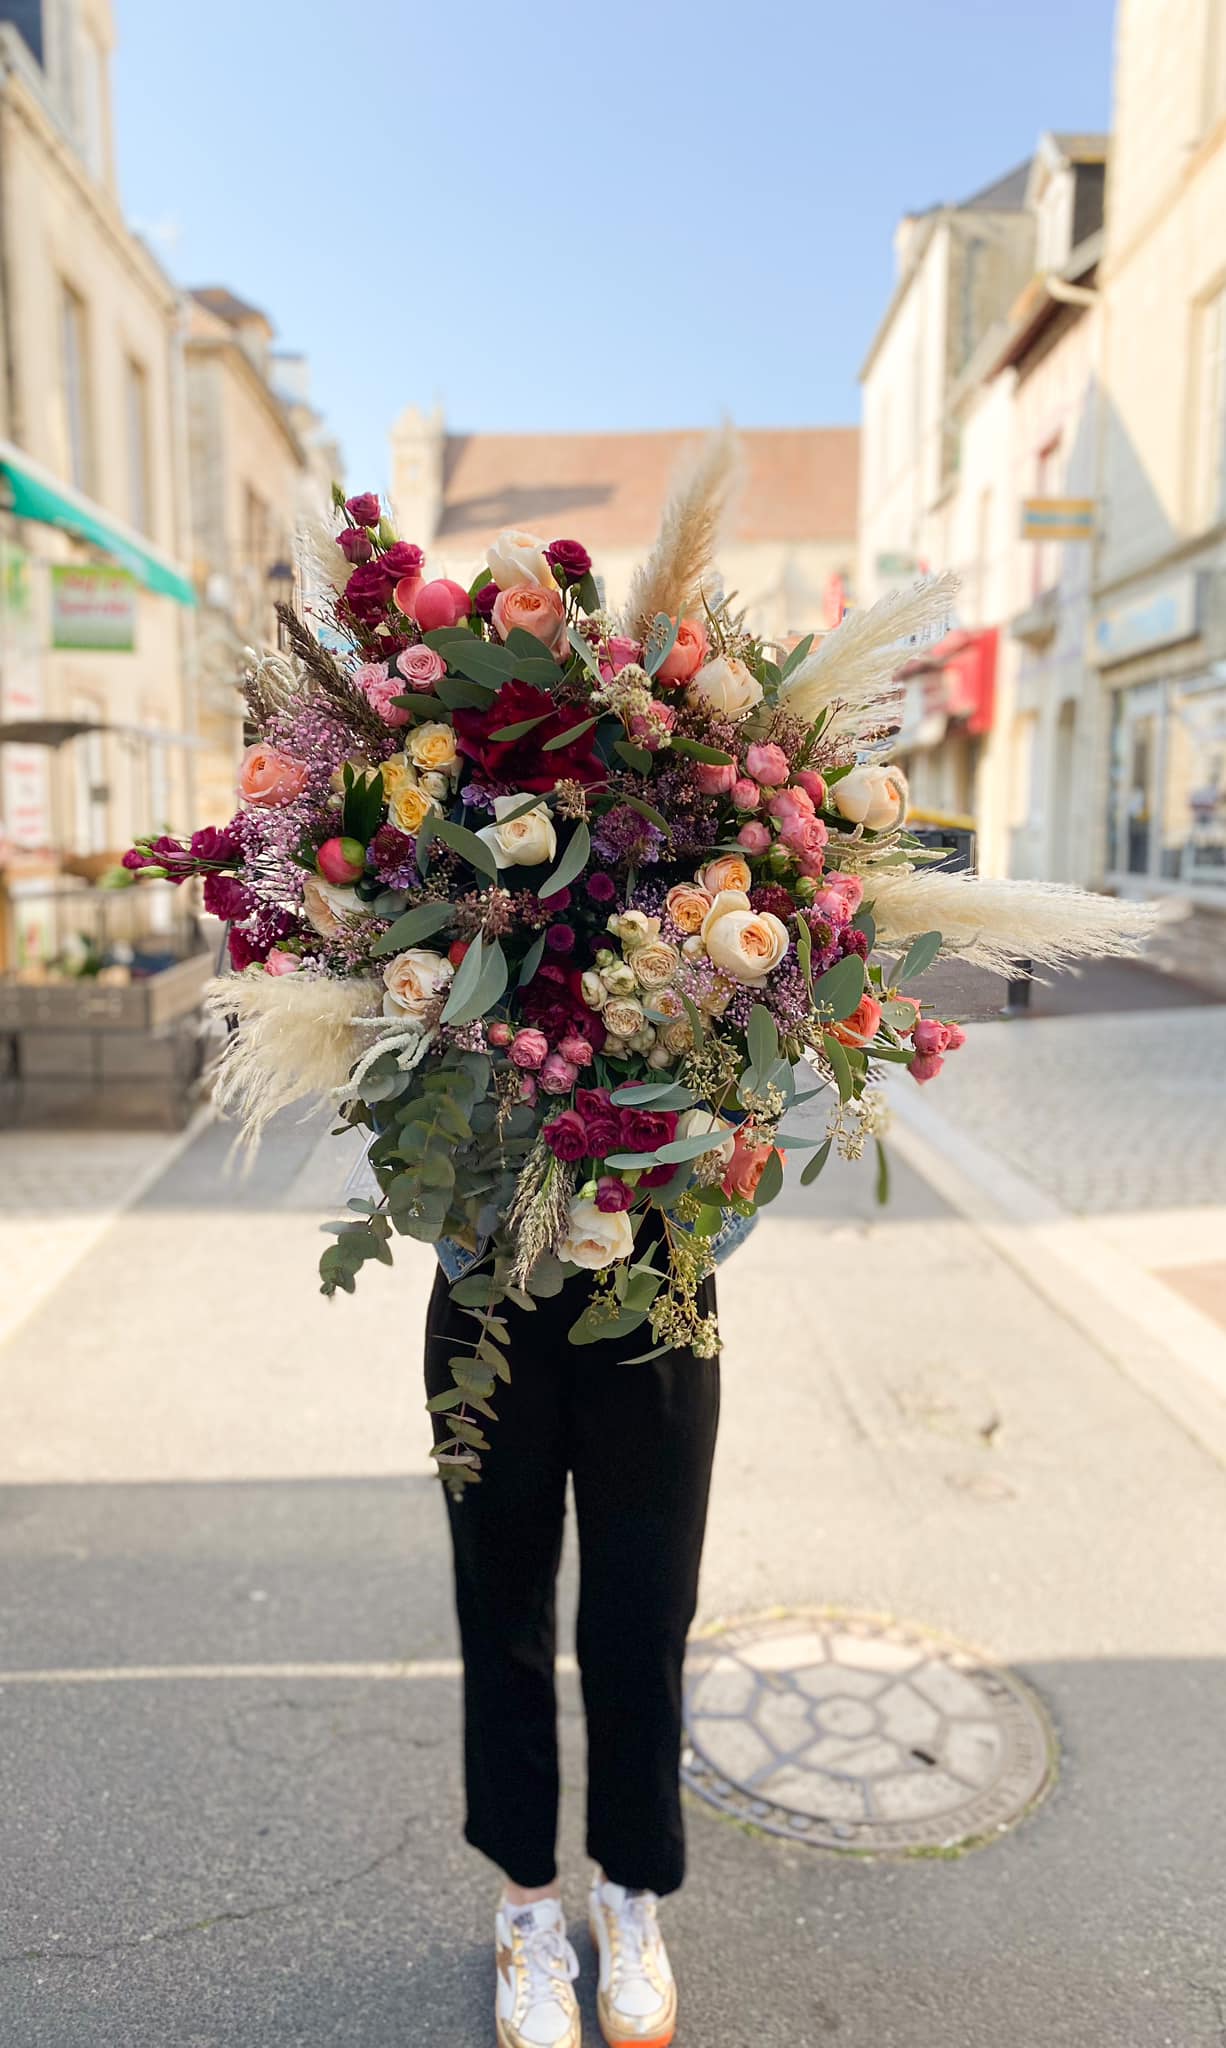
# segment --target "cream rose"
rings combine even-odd
[[[679,949],[666,942],[655,940],[636,947],[629,958],[636,982],[640,989],[647,991],[662,990],[673,980],[680,963]]]
[[[405,750],[411,763],[421,772],[458,774],[459,761],[453,728],[448,722],[433,720],[420,724],[409,739]]]
[[[715,899],[702,925],[701,933],[708,955],[720,971],[745,984],[758,982],[781,962],[789,949],[790,941],[784,924],[774,913],[753,911],[746,893],[739,891],[722,891]]]
[[[599,970],[601,979],[607,992],[611,995],[631,996],[637,985],[632,967],[627,961],[615,961],[607,967]]]
[[[596,1269],[630,1256],[635,1248],[633,1227],[627,1212],[604,1213],[593,1200],[576,1198],[571,1201],[567,1230],[557,1247],[557,1257],[583,1268]]]
[[[587,1006],[594,1010],[602,1009],[606,1003],[608,991],[600,974],[593,970],[587,970],[582,973],[580,988],[582,999]]]
[[[540,538],[524,530],[506,529],[499,533],[487,553],[487,565],[500,591],[522,584],[534,583],[551,590],[556,589],[556,582],[544,552],[545,544]]]
[[[451,980],[454,970],[447,958],[427,948],[411,948],[391,959],[384,970],[383,979],[387,993],[384,1002],[385,1013],[402,1013],[414,1023],[421,1024],[430,1005]]]
[[[308,921],[321,936],[334,937],[342,933],[349,922],[372,914],[371,906],[358,897],[353,888],[332,884],[313,874],[305,876],[303,891],[303,908]]]
[[[726,1120],[705,1109],[692,1108],[683,1112],[678,1122],[677,1137],[687,1137],[711,1134],[712,1140],[712,1152],[718,1155],[721,1164],[726,1166],[731,1162],[735,1145],[735,1132]]]
[[[660,1034],[660,1043],[671,1058],[679,1057],[693,1048],[693,1031],[687,1017],[683,1017],[667,1022]]]
[[[645,1013],[640,1003],[632,997],[615,996],[610,998],[602,1012],[602,1018],[608,1031],[620,1038],[631,1039],[645,1023]]]
[[[620,941],[626,954],[658,937],[661,923],[660,917],[651,917],[637,909],[612,914],[607,921],[606,929]]]
[[[906,779],[898,768],[881,764],[865,764],[854,768],[830,787],[830,800],[841,816],[853,824],[860,824],[873,831],[888,830],[901,823],[906,811],[908,792]]]
[[[507,817],[524,803],[524,795],[520,793],[500,796],[494,800],[495,818],[501,822],[480,829],[477,835],[491,847],[498,867],[539,865],[554,860],[557,846],[556,832],[548,806],[537,804],[517,817]]]
[[[416,836],[426,815],[432,812],[438,814],[442,811],[439,804],[416,780],[402,780],[390,800],[388,808],[390,821],[399,831]]]
[[[762,700],[763,688],[743,662],[733,657],[719,656],[703,666],[696,674],[686,693],[687,700],[691,705],[704,706],[721,717],[735,721],[743,718]]]

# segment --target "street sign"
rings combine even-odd
[[[1088,498],[1054,497],[1037,497],[1022,500],[1021,538],[1035,541],[1072,541],[1092,538],[1095,526],[1096,501]]]
[[[127,571],[98,565],[57,565],[51,567],[51,646],[58,649],[129,652],[135,649],[136,600],[134,579]]]

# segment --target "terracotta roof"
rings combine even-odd
[[[678,461],[704,438],[698,430],[635,433],[448,435],[445,449],[444,498],[438,537],[486,542],[490,533],[506,526],[522,526],[555,537],[575,537],[590,547],[645,546],[653,539]],[[735,502],[731,541],[848,540],[857,531],[858,427],[742,430],[744,477]]]

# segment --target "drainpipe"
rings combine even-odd
[[[1097,288],[1072,283],[1054,273],[1047,273],[1043,280],[1043,288],[1050,297],[1060,302],[1083,307],[1090,307],[1097,303],[1099,295]]]

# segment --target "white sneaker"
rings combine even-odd
[[[496,1915],[497,1975],[495,2017],[498,2048],[580,2048],[580,2017],[572,1985],[579,1972],[578,1958],[566,1935],[564,1914],[559,1900],[549,1899],[518,1907],[503,1898]]]
[[[656,1917],[658,1900],[650,1890],[631,1891],[598,1877],[593,1881],[589,1902],[589,1925],[599,1958],[598,2012],[602,2033],[610,2048],[668,2048],[674,2037],[677,2008],[676,1986]]]

